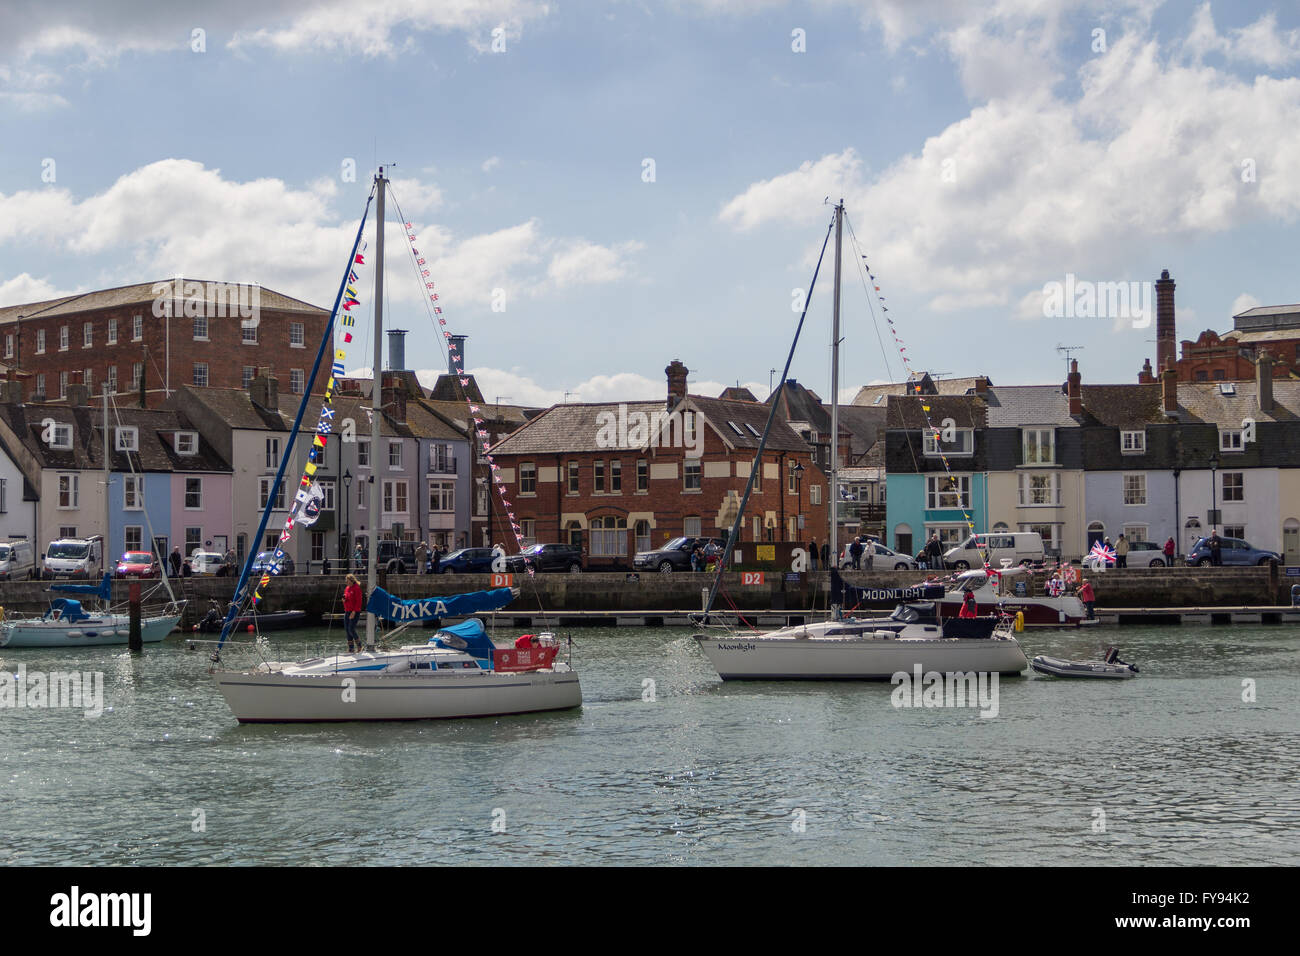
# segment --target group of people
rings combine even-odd
[[[1094,619],[1095,594],[1091,584],[1072,564],[1063,563],[1057,566],[1046,582],[1046,593],[1052,597],[1059,597],[1071,592],[1075,592],[1088,611],[1088,620]]]

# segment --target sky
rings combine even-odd
[[[530,404],[660,398],[673,358],[689,366],[692,391],[708,395],[740,382],[762,398],[783,366],[837,198],[844,198],[841,394],[915,370],[1015,384],[1063,382],[1068,345],[1087,383],[1131,382],[1154,349],[1154,325],[1108,308],[1052,310],[1052,284],[1132,283],[1136,299],[1167,268],[1177,283],[1178,339],[1229,329],[1241,309],[1300,301],[1294,264],[1300,196],[1300,16],[1296,3],[1093,0],[710,0],[551,2],[532,0],[229,0],[218,5],[192,0],[5,0],[0,18],[0,306],[176,276],[257,284],[326,307],[332,303],[376,166],[386,164],[401,213],[420,237],[450,330],[469,336],[464,356],[488,399]],[[447,364],[390,211],[385,324],[409,329],[406,364],[433,375]],[[829,398],[833,239],[791,365],[791,377]],[[356,352],[349,371],[371,368],[372,356]]]

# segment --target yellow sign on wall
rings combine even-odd
[[[775,545],[769,544],[767,545],[758,545],[756,548],[756,559],[759,561],[776,561],[776,552]]]

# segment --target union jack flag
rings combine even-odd
[[[1095,557],[1107,564],[1114,564],[1116,560],[1116,552],[1104,543],[1099,541],[1094,544],[1089,555]]]

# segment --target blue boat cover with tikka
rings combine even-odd
[[[387,620],[399,623],[464,616],[505,607],[515,598],[512,588],[501,588],[483,591],[410,600],[399,600],[380,588],[375,588],[368,600],[366,610],[370,613]]]
[[[62,592],[94,595],[105,601],[112,601],[112,576],[107,571],[99,585],[83,584],[51,584],[51,590]]]

